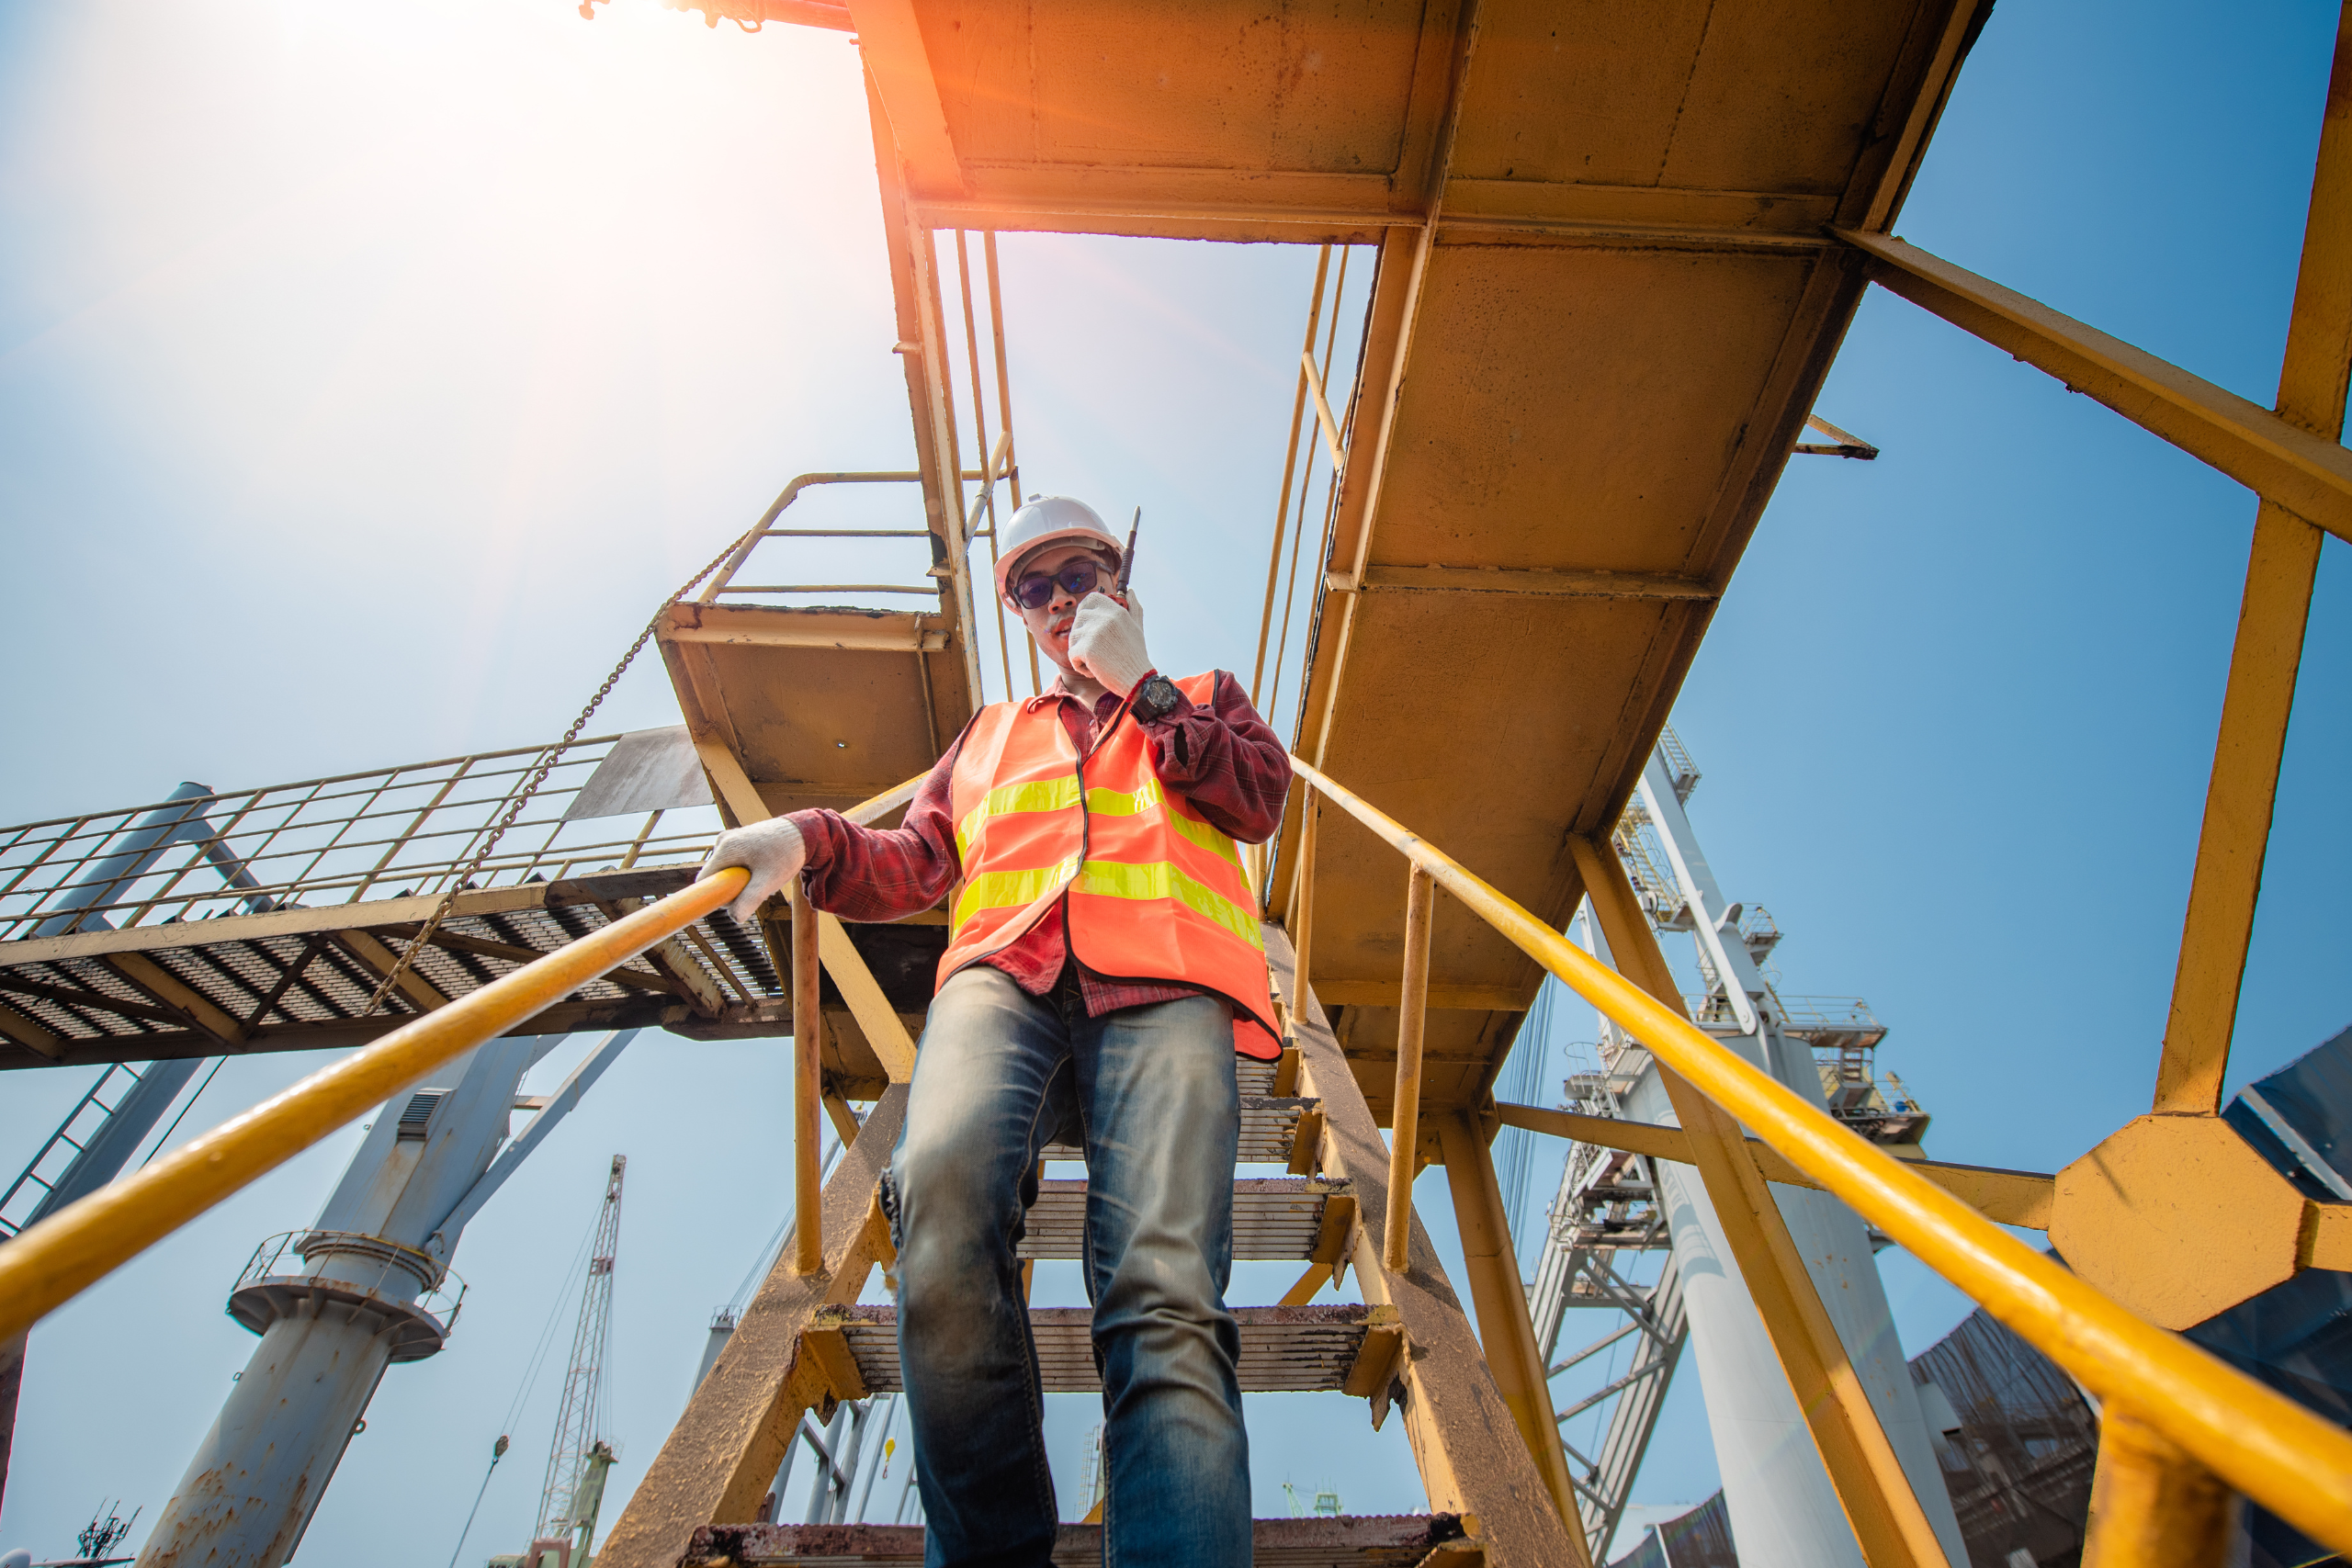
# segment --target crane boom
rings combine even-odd
[[[604,1437],[604,1368],[609,1348],[612,1289],[627,1158],[616,1153],[609,1168],[605,1193],[592,1245],[581,1306],[548,1467],[534,1542],[569,1540],[572,1562],[585,1561],[613,1450]]]

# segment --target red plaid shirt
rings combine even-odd
[[[899,829],[876,829],[853,825],[834,810],[818,808],[790,814],[807,846],[806,888],[814,907],[855,920],[888,922],[937,906],[960,874],[950,801],[950,778],[963,742],[960,735],[916,790]],[[1293,773],[1284,746],[1256,712],[1234,675],[1219,670],[1207,705],[1196,705],[1179,691],[1176,707],[1160,718],[1140,721],[1152,745],[1155,769],[1163,784],[1182,794],[1205,819],[1241,843],[1269,840],[1278,824]],[[1035,996],[1046,996],[1060,979],[1069,954],[1063,905],[1057,904],[1022,937],[986,959]],[[1072,964],[1090,1016],[1198,993],[1198,987],[1108,982]],[[1083,756],[1120,708],[1120,698],[1105,694],[1091,716],[1058,678],[1044,694],[1025,701],[1030,709],[1053,704]]]

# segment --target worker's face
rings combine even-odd
[[[1035,609],[1016,604],[1023,621],[1041,649],[1057,667],[1069,671],[1069,637],[1080,595],[1074,594],[1056,581],[1053,596],[1044,607]],[[1114,570],[1109,565],[1107,553],[1081,544],[1058,544],[1044,547],[1024,558],[1008,577],[1009,582],[1016,584],[1023,578],[1039,572],[1053,577],[1067,562],[1082,558],[1093,558],[1101,573],[1100,591],[1109,591]]]

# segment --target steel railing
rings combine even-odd
[[[583,818],[571,815],[580,790],[620,738],[611,734],[573,742],[498,851],[479,868],[470,863],[480,842],[555,747],[542,744],[254,788],[211,792],[192,784],[163,802],[0,829],[0,942],[267,910],[297,904],[314,906],[445,891],[462,872],[484,886],[561,879],[614,864],[645,867],[699,863],[717,828],[716,813],[704,807]]]
[[[0,1247],[0,1340],[24,1332],[46,1314],[227,1197],[469,1050],[507,1031],[733,898],[749,880],[739,867],[703,879],[399,1028],[114,1183],[64,1208]]]
[[[1401,1267],[1400,1228],[1408,1223],[1420,1066],[1419,1013],[1427,995],[1430,922],[1435,887],[1444,888],[1776,1151],[2039,1348],[2104,1403],[2103,1475],[2093,1546],[2086,1562],[2143,1562],[2132,1545],[2190,1535],[2226,1501],[2225,1483],[2339,1551],[2352,1550],[2352,1436],[2176,1336],[2147,1323],[1713,1040],[1679,1012],[1598,960],[1430,844],[1311,765],[1293,759],[1307,794],[1295,865],[1301,890],[1311,885],[1316,794],[1340,807],[1409,861],[1394,1136],[1387,1233],[1390,1267]],[[1293,932],[1303,987],[1311,926],[1300,920]]]
[[[2352,1436],[2184,1341],[2146,1323],[1705,1035],[1679,1012],[1595,959],[1448,856],[1309,764],[1295,762],[1307,796],[1297,863],[1301,890],[1311,888],[1316,794],[1340,806],[1409,862],[1394,1145],[1403,1173],[1393,1172],[1383,1247],[1392,1268],[1402,1268],[1402,1231],[1408,1226],[1431,919],[1437,888],[1443,887],[1790,1162],[1986,1308],[2105,1402],[2099,1530],[2115,1543],[2152,1540],[2208,1512],[2222,1483],[2243,1492],[2334,1549],[2352,1549]],[[728,902],[747,884],[747,874],[733,868],[702,880],[410,1023],[0,1245],[0,1339],[12,1336],[224,1198],[447,1063]],[[813,1056],[816,922],[797,918],[793,933],[797,1059]],[[814,1191],[802,1170],[797,1204],[804,1227],[802,1267],[814,1250]],[[817,1091],[814,1073],[796,1072],[796,1121],[810,1131]],[[1306,974],[1312,905],[1294,904],[1299,974]],[[858,809],[860,817],[900,802],[913,781]]]
[[[0,1246],[0,1342],[25,1331],[46,1314],[215,1204],[467,1051],[513,1028],[732,900],[748,883],[748,873],[733,867],[712,874],[419,1017],[112,1184],[60,1210]],[[817,1058],[818,924],[797,894],[792,936],[796,1122],[809,1134],[797,1176],[796,1207],[806,1233],[803,1258],[818,1244],[816,1128],[821,1090]],[[843,812],[853,821],[868,822],[906,803],[920,776]]]

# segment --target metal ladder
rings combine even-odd
[[[27,1226],[112,1180],[203,1062],[192,1058],[140,1064],[112,1063],[84,1094],[0,1198],[0,1239],[11,1238]],[[73,1151],[61,1167],[55,1160],[61,1148]],[[95,1122],[85,1114],[96,1111]]]
[[[1400,1414],[1429,1491],[1428,1514],[1262,1518],[1252,1523],[1257,1559],[1289,1565],[1475,1564],[1498,1548],[1513,1561],[1573,1562],[1576,1556],[1485,1362],[1464,1307],[1417,1220],[1408,1269],[1392,1272],[1383,1265],[1377,1217],[1385,1211],[1388,1152],[1366,1100],[1315,998],[1294,989],[1289,946],[1279,928],[1267,927],[1269,957],[1289,1015],[1291,1043],[1278,1063],[1242,1063],[1241,1164],[1284,1164],[1288,1176],[1236,1178],[1235,1258],[1303,1261],[1308,1271],[1280,1304],[1235,1307],[1241,1344],[1238,1375],[1244,1392],[1340,1391],[1366,1399],[1375,1427]],[[825,1270],[798,1277],[782,1261],[744,1315],[599,1555],[605,1568],[822,1562],[914,1565],[923,1558],[922,1526],[752,1523],[805,1412],[823,1423],[842,1403],[901,1390],[893,1306],[858,1303],[872,1269],[890,1260],[875,1187],[904,1118],[905,1089],[895,1085],[876,1105],[824,1190]],[[1045,1392],[1099,1391],[1087,1308],[1031,1308]],[[1044,1181],[1020,1251],[1023,1259],[1079,1258],[1085,1181]],[[1100,1562],[1102,1526],[1065,1523],[1054,1551],[1057,1563]],[[1316,1304],[1306,1299],[1355,1267],[1363,1302]],[[1056,1146],[1047,1160],[1077,1159],[1079,1151]]]

